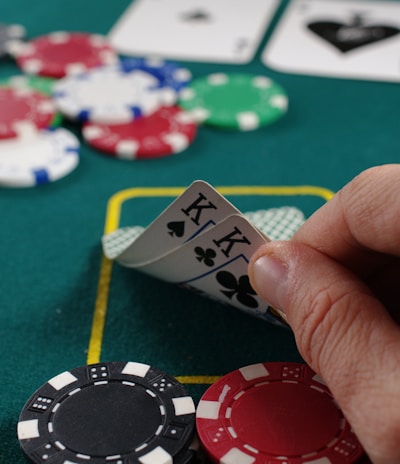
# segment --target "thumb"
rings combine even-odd
[[[268,303],[285,314],[294,332],[299,350],[307,363],[324,378],[371,459],[377,464],[400,463],[399,439],[400,435],[400,331],[385,309],[366,286],[351,272],[326,255],[306,245],[293,241],[289,242],[269,242],[258,250],[249,263],[249,274],[253,287]]]

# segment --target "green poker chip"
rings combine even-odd
[[[52,96],[53,86],[57,79],[33,75],[16,75],[0,80],[0,86],[5,86],[20,89],[28,88],[50,97]],[[58,111],[54,116],[54,117],[51,123],[51,127],[59,127],[63,121],[63,117]]]
[[[0,80],[0,85],[5,86],[3,85],[10,86],[16,88],[29,88],[37,91],[43,94],[50,96],[52,95],[52,89],[55,79],[40,76],[28,75],[17,75],[4,79]]]
[[[184,109],[192,114],[196,121],[226,129],[246,131],[273,123],[286,113],[288,105],[288,98],[283,88],[266,76],[234,73],[233,74],[215,73],[196,79],[180,93],[179,105]]]

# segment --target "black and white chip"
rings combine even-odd
[[[135,362],[108,362],[79,367],[55,376],[35,392],[24,406],[19,419],[17,433],[23,452],[32,463],[71,464],[91,463],[96,464],[180,464],[188,460],[195,427],[195,407],[192,399],[176,379],[149,365]]]

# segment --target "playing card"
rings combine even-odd
[[[128,55],[152,55],[180,60],[234,63],[247,63],[252,59],[257,48],[277,6],[279,0],[135,0],[113,27],[109,34],[110,43],[121,53]]]
[[[147,238],[144,234],[144,228],[140,226],[123,227],[102,237],[104,254],[110,259],[114,259],[123,265],[193,290],[255,315],[276,324],[282,324],[285,318],[259,298],[250,284],[247,270],[249,259],[256,249],[271,238],[284,240],[290,239],[293,234],[305,221],[303,212],[294,207],[285,207],[241,213],[207,183],[200,181],[191,184],[198,189],[192,190],[192,185],[176,200],[149,226],[148,231],[154,228]],[[158,255],[147,261],[119,261],[127,249],[136,250],[132,246],[141,237],[149,240],[148,246],[158,246],[157,234],[168,229],[168,213],[181,214],[183,210],[192,212],[192,218],[199,217],[209,209],[214,213],[214,208],[200,208],[208,203],[199,202],[198,192],[205,193],[218,205],[222,197],[221,210],[226,216],[221,218],[217,225],[214,220],[207,222],[206,217],[202,227],[188,230],[188,234],[182,239],[187,241]]]
[[[262,314],[267,311],[268,305],[260,299],[252,288],[249,281],[247,267],[251,256],[258,247],[270,240],[260,232],[244,217],[238,214],[230,216],[210,229],[204,232],[183,246],[165,255],[162,258],[135,268],[140,271],[169,282],[192,287],[212,297],[244,310]]]
[[[284,206],[284,207],[245,212],[243,214],[256,228],[272,240],[289,240],[292,236],[305,221],[305,217],[302,211],[294,207]],[[103,250],[108,259],[115,259],[125,250],[146,230],[140,226],[129,226],[120,228],[113,232],[102,237]]]
[[[129,231],[120,232],[116,240],[120,243],[129,236],[127,246],[116,255],[114,246],[108,257],[116,258],[118,262],[128,267],[135,267],[140,264],[153,260],[176,248],[230,215],[239,213],[239,211],[210,185],[201,180],[194,182],[173,202],[140,234],[135,230],[133,234]]]
[[[272,240],[289,240],[305,221],[305,217],[302,211],[294,207],[285,206],[278,208],[271,208],[266,210],[250,211],[242,214],[261,232]]]
[[[262,54],[262,61],[268,66],[285,72],[360,79],[390,81],[400,82],[400,3],[384,1],[342,0],[292,0],[274,33]]]

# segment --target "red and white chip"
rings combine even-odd
[[[292,464],[352,464],[358,461],[364,454],[362,447],[322,379],[307,366],[299,363],[260,363],[241,368],[222,377],[205,392],[199,403],[196,415],[197,431],[201,442],[212,461],[216,463],[233,464],[264,464],[269,463]]]
[[[138,118],[128,123],[108,125],[89,123],[85,124],[83,131],[84,138],[90,145],[99,150],[123,159],[143,159],[156,158],[178,153],[187,148],[194,139],[198,128],[189,114],[175,106],[161,108],[149,116]]]
[[[50,127],[57,113],[52,100],[47,96],[28,88],[0,87],[0,139],[12,138],[14,137],[23,138],[30,135],[38,130]]]
[[[18,64],[25,73],[41,75],[56,78],[60,78],[66,75],[82,72],[88,69],[103,65],[115,63],[118,59],[116,54],[113,49],[108,43],[105,37],[100,35],[76,32],[69,32],[61,31],[38,37],[27,43],[20,42],[13,45],[11,52],[15,57]]]

